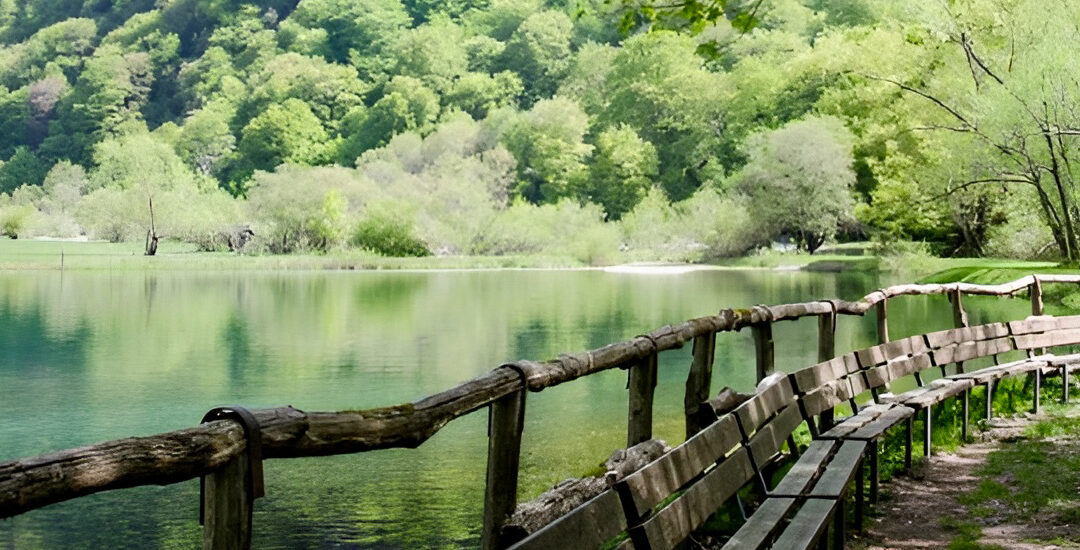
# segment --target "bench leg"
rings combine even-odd
[[[988,423],[992,417],[993,385],[993,381],[988,381],[986,384],[986,419]]]
[[[913,436],[913,429],[914,417],[910,415],[906,420],[906,434],[905,453],[904,464],[905,472],[910,473],[912,466]]]
[[[931,457],[932,422],[932,405],[928,405],[925,409],[924,444],[924,457]]]
[[[1039,414],[1042,373],[1040,369],[1034,372],[1034,389],[1033,410],[1033,414]]]
[[[835,426],[835,413],[832,407],[821,412],[819,416],[819,429],[821,432],[825,432]]]
[[[840,497],[834,517],[833,532],[833,548],[841,550],[844,548],[846,537],[846,530],[845,526],[846,520],[846,512],[845,499]]]
[[[789,452],[796,461],[800,456],[800,451],[793,435],[789,435],[787,441],[789,448]]]
[[[963,394],[962,405],[962,443],[966,443],[968,436],[970,390],[965,390]]]
[[[1062,403],[1069,403],[1069,365],[1062,365]]]
[[[879,458],[878,441],[875,440],[870,442],[870,491],[869,500],[871,504],[877,504],[879,495]]]
[[[860,461],[857,469],[855,481],[855,508],[854,512],[855,518],[855,530],[859,533],[863,533],[863,510],[865,502],[864,491],[864,461]]]

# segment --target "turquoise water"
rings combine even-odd
[[[706,271],[661,275],[574,271],[459,271],[455,272],[153,273],[132,272],[0,273],[0,461],[123,437],[193,426],[207,409],[227,403],[256,407],[288,404],[306,410],[356,409],[407,402],[444,389],[514,358],[540,359],[591,348],[723,308],[810,300],[825,297],[856,298],[884,283],[871,275],[766,271]],[[254,523],[256,548],[363,548],[470,547],[478,544],[486,454],[486,413],[478,412],[455,421],[418,449],[381,451],[347,456],[267,461],[267,497],[257,502]],[[104,493],[52,506],[0,522],[0,548],[190,548],[200,545],[197,480],[164,487],[145,487]],[[625,440],[626,405],[625,372],[609,371],[528,396],[520,497],[529,498],[562,479],[590,471]],[[656,398],[656,435],[674,444],[681,440],[683,387],[690,358],[690,346],[663,354]],[[714,387],[749,389],[755,381],[752,340],[746,332],[718,335]],[[944,297],[912,297],[891,301],[889,315],[894,337],[951,327],[951,317]],[[774,330],[778,367],[790,371],[816,359],[816,320],[779,323]],[[1026,315],[1028,305],[1023,300],[966,299],[974,323]],[[838,353],[875,343],[873,317],[839,319]]]

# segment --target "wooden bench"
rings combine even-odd
[[[890,428],[907,421],[909,433],[905,455],[910,463],[911,448],[910,419],[914,413],[910,408],[889,404],[876,404],[860,407],[855,398],[870,389],[855,354],[847,354],[831,360],[794,372],[790,376],[804,414],[811,428],[812,436],[817,440],[849,440],[865,442],[870,454],[870,502],[877,502],[879,481],[878,468],[879,442]],[[815,430],[813,418],[843,402],[849,402],[855,414],[831,426],[819,425]]]
[[[834,543],[843,547],[846,489],[855,480],[856,525],[861,525],[864,455],[870,454],[871,501],[877,500],[877,446],[887,430],[904,422],[908,428],[906,462],[910,466],[912,417],[920,410],[927,411],[925,452],[929,453],[932,406],[948,398],[963,395],[966,436],[968,391],[976,384],[990,385],[1006,376],[1036,372],[1036,393],[1040,376],[1059,372],[1067,381],[1070,371],[1080,365],[1080,354],[1061,356],[1039,354],[1043,348],[1080,344],[1080,316],[1065,318],[1033,318],[1011,323],[995,323],[916,336],[846,354],[795,372],[770,385],[669,452],[562,517],[514,545],[512,549],[571,548],[666,549],[678,546],[748,482],[757,485],[766,498],[730,540],[724,548],[809,548],[819,543],[832,522]],[[831,425],[821,424],[822,413],[847,402],[854,414]],[[805,420],[814,441],[800,455],[792,435]],[[798,458],[773,488],[767,474],[773,466],[789,458]],[[890,384],[906,376],[914,377],[918,387],[899,394],[888,393]],[[964,362],[992,356],[995,366],[966,372]],[[1029,357],[997,365],[999,354],[1025,350]],[[943,377],[925,383],[922,375],[936,367]],[[858,404],[857,397],[870,392],[873,402]]]

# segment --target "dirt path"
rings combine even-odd
[[[1019,549],[1080,548],[1080,544],[1071,543],[1067,540],[1080,540],[1080,525],[1050,524],[1043,522],[1018,523],[1008,519],[1007,504],[992,500],[977,516],[962,503],[961,497],[974,492],[983,479],[975,472],[985,464],[990,453],[1000,448],[1003,441],[1015,440],[1032,421],[1027,418],[995,420],[991,429],[981,434],[978,441],[963,446],[954,453],[937,454],[914,469],[910,476],[898,475],[882,487],[882,497],[876,516],[867,519],[867,530],[862,539],[853,541],[849,548],[872,550],[945,548],[954,543],[953,548],[970,549],[1006,548]],[[1009,486],[1008,475],[994,480]],[[969,535],[961,546],[956,539],[964,537],[965,529]],[[1033,541],[1054,540],[1056,545]]]

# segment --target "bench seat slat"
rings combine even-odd
[[[970,380],[975,384],[980,384],[1014,375],[1040,370],[1049,365],[1048,361],[1040,359],[1031,360],[1029,359],[1024,359],[978,370],[949,376],[948,379],[955,380]]]
[[[608,490],[590,500],[512,546],[510,550],[541,550],[555,548],[569,548],[598,549],[627,529],[626,519],[618,496],[614,490]]]
[[[742,449],[710,471],[701,479],[668,505],[646,520],[641,527],[634,529],[639,532],[643,530],[653,550],[673,548],[687,538],[691,533],[702,525],[723,503],[737,492],[754,474],[747,451]],[[571,548],[577,547],[571,544],[562,547]]]
[[[792,498],[767,498],[761,505],[729,540],[722,548],[736,550],[756,550],[760,548],[767,547],[769,542],[796,501]]]
[[[914,410],[908,407],[896,406],[872,421],[862,426],[847,436],[846,439],[865,441],[874,441],[882,437],[887,430],[897,425],[901,422],[914,415]]]
[[[816,542],[826,530],[830,519],[837,505],[837,501],[830,499],[811,499],[805,502],[774,544],[773,548],[789,550],[803,550],[813,548]]]
[[[809,496],[837,499],[842,495],[848,483],[854,477],[858,463],[860,462],[867,446],[867,442],[859,441],[844,441],[839,448],[811,491]]]
[[[889,396],[881,396],[883,400],[900,404],[918,409],[922,409],[941,402],[950,397],[956,396],[975,385],[971,380],[945,378],[936,380],[925,386],[900,394]]]
[[[897,406],[890,404],[875,404],[863,408],[856,414],[840,421],[831,429],[821,434],[819,439],[844,439],[865,425],[874,421],[883,414]]]
[[[774,495],[782,497],[793,497],[802,496],[805,490],[822,469],[832,452],[836,444],[832,441],[819,440],[813,442],[803,453],[799,459],[783,477],[776,487],[770,493],[770,497]]]
[[[677,447],[618,483],[627,487],[638,517],[642,517],[656,505],[720,460],[739,444],[741,438],[734,417],[730,415],[725,415]]]

